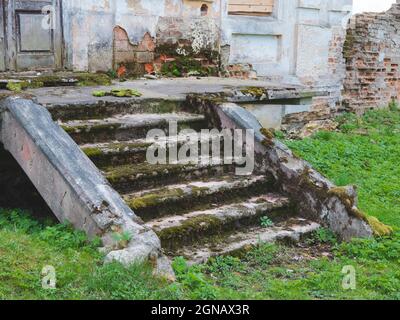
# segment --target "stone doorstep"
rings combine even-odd
[[[163,78],[155,80],[143,79],[133,80],[129,80],[125,82],[114,82],[112,88],[119,89],[134,88],[141,92],[144,96],[138,98],[96,97],[92,95],[93,91],[102,90],[107,90],[105,86],[87,87],[64,87],[28,89],[27,92],[37,97],[38,103],[50,108],[60,105],[60,102],[67,107],[88,104],[88,105],[117,102],[126,103],[130,101],[142,101],[154,99],[163,99],[177,101],[184,101],[187,95],[195,93],[204,95],[211,94],[220,94],[229,93],[228,96],[234,96],[236,92],[247,87],[257,87],[265,89],[269,94],[272,100],[281,99],[298,99],[299,97],[325,95],[327,90],[323,88],[311,89],[308,87],[275,81],[258,79],[245,80],[220,77],[206,77],[202,78],[192,77],[186,78]],[[246,99],[250,101],[258,102],[260,98],[248,96]]]
[[[213,235],[221,235],[222,232],[231,232],[238,229],[246,229],[247,226],[259,225],[260,221],[258,219],[264,216],[268,216],[272,221],[277,222],[288,216],[280,210],[289,209],[289,199],[277,194],[270,193],[262,196],[254,197],[242,202],[221,206],[216,208],[202,211],[196,211],[181,215],[169,216],[149,221],[146,225],[151,228],[157,233],[161,240],[164,248],[175,248],[183,243],[187,243],[200,240],[200,243],[205,242],[207,238]]]
[[[180,196],[192,195],[200,190],[207,194],[210,194],[223,191],[229,190],[233,188],[238,188],[247,187],[251,185],[256,183],[270,181],[265,175],[259,176],[253,176],[239,177],[223,176],[219,178],[215,179],[211,179],[207,181],[192,181],[185,184],[178,184],[168,185],[168,191],[166,196],[161,195],[166,188],[160,188],[145,190],[125,195],[125,199],[136,199],[144,197],[151,195],[158,195],[160,196],[159,200],[162,201],[170,197],[169,194],[173,194]],[[180,190],[180,193],[173,191],[175,190]]]
[[[164,165],[150,165],[147,163],[132,164],[108,167],[103,169],[104,175],[108,180],[119,192],[128,193],[151,188],[155,188],[169,184],[175,184],[184,181],[196,180],[208,178],[213,176],[216,177],[228,174],[234,175],[236,167],[240,167],[235,159],[211,157],[202,157],[198,159],[193,159],[193,163],[187,163],[181,161]],[[228,160],[233,163],[228,163]]]
[[[141,152],[144,145],[147,150],[147,146],[155,144],[160,146],[180,144],[187,143],[187,142],[200,143],[207,141],[211,141],[215,139],[222,139],[224,135],[220,134],[204,134],[197,133],[193,134],[161,137],[158,139],[153,138],[145,139],[139,139],[124,141],[118,141],[81,145],[82,150],[84,151],[88,149],[98,149],[105,155],[112,154],[110,155],[115,155],[128,152],[135,151]]]
[[[201,121],[206,118],[202,115],[198,115],[186,113],[154,114],[148,114],[138,114],[116,115],[116,116],[104,119],[84,120],[75,120],[64,122],[60,122],[60,125],[71,129],[76,128],[86,128],[82,130],[89,130],[98,126],[117,126],[129,128],[133,128],[132,129],[144,126],[155,126],[163,122],[173,121],[182,122]]]
[[[236,204],[227,205],[213,209],[202,211],[197,211],[182,215],[164,217],[160,219],[155,219],[147,223],[149,227],[158,232],[171,228],[182,227],[188,220],[199,217],[208,216],[215,218],[221,221],[222,223],[233,219],[238,219],[255,215],[260,211],[267,211],[284,207],[289,205],[289,198],[270,193],[262,196],[254,197],[246,201]]]
[[[172,252],[173,256],[182,256],[186,258],[190,265],[195,264],[206,263],[209,259],[217,256],[232,255],[241,255],[247,252],[253,248],[266,243],[280,242],[287,243],[296,243],[306,238],[321,227],[318,223],[300,218],[292,218],[288,220],[280,223],[268,228],[257,227],[241,232],[240,231],[227,236],[218,243],[212,243],[197,245],[188,245]]]
[[[209,207],[214,207],[218,204],[235,201],[246,197],[251,194],[253,195],[268,191],[271,187],[273,180],[266,176],[251,176],[247,177],[225,176],[220,176],[222,177],[193,181],[186,184],[179,184],[164,186],[160,188],[152,189],[123,195],[124,200],[133,211],[140,216],[143,220],[148,221],[157,217],[159,218],[173,212],[177,214],[189,212],[192,209],[200,207],[204,208]]]
[[[194,173],[196,175],[196,171],[200,172],[224,167],[224,166],[231,167],[235,166],[237,162],[234,158],[226,158],[222,159],[221,157],[206,156],[198,158],[196,157],[190,164],[185,161],[178,161],[167,164],[154,164],[154,165],[146,163],[132,164],[117,166],[112,166],[104,168],[104,172],[106,177],[113,182],[118,183],[118,181],[135,181],[133,180],[149,177],[160,179],[164,175],[174,175]],[[233,164],[227,164],[229,160]]]
[[[196,133],[196,134],[160,137],[159,139],[140,139],[124,141],[118,141],[99,143],[85,144],[81,146],[82,151],[96,164],[100,167],[106,167],[112,165],[120,165],[146,162],[147,152],[150,146],[151,147],[165,150],[167,156],[169,156],[171,148],[175,147],[178,151],[183,146],[192,145],[196,145],[200,151],[203,144],[209,144],[209,155],[212,155],[212,144],[217,140],[223,145],[223,134],[211,134],[213,135]]]
[[[48,76],[45,74],[37,74],[35,71],[34,73],[24,74],[20,74],[16,73],[15,75],[11,74],[7,75],[3,78],[0,78],[0,89],[6,89],[8,83],[16,83],[31,82],[36,80],[41,81],[41,79],[44,79]],[[69,86],[73,87],[78,85],[79,81],[73,73],[66,74],[64,73],[61,75],[49,75],[51,78],[51,80],[47,82],[44,82],[44,87],[64,87]],[[1,73],[0,76],[1,77]]]
[[[172,113],[170,114],[135,114],[119,115],[107,119],[89,120],[81,120],[69,121],[64,123],[60,123],[64,130],[72,136],[78,144],[98,143],[117,140],[122,141],[145,138],[151,129],[160,129],[168,133],[169,125],[169,121],[176,121],[178,125],[178,130],[188,127],[194,129],[204,125],[205,118],[203,115],[199,115],[184,113]]]

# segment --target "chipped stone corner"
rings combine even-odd
[[[106,262],[117,260],[125,265],[139,262],[150,261],[158,274],[165,276],[170,279],[174,279],[174,274],[169,262],[162,253],[160,240],[154,232],[146,227],[142,221],[124,202],[117,192],[113,189],[95,166],[81,150],[67,133],[53,121],[48,110],[32,101],[16,97],[3,99],[0,104],[0,141],[4,147],[14,158],[29,178],[49,207],[59,220],[63,222],[68,221],[77,229],[84,231],[91,238],[96,236],[101,237],[106,254]],[[122,244],[115,240],[115,234],[129,234],[129,240],[125,239]]]

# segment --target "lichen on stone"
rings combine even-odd
[[[168,198],[172,198],[179,197],[183,195],[183,193],[182,189],[167,189],[163,190],[158,190],[158,192],[145,195],[142,196],[128,201],[128,204],[132,209],[137,210],[141,209],[155,206],[161,203],[164,199]]]
[[[93,147],[91,148],[85,148],[81,150],[90,158],[97,157],[103,155],[102,149]]]
[[[47,75],[42,75],[35,77],[31,79],[22,78],[18,81],[12,81],[8,82],[6,88],[11,91],[19,93],[27,89],[32,89],[44,87],[52,87],[63,86],[67,84],[72,85],[78,84],[80,86],[107,86],[112,84],[111,79],[106,74],[98,73],[69,73],[71,74],[59,73],[61,74]]]
[[[112,84],[112,82],[110,78],[107,74],[101,73],[77,73],[73,75],[78,81],[78,85],[81,86],[108,86]]]
[[[38,79],[32,79],[34,80],[24,81],[12,81],[8,82],[6,88],[11,91],[18,93],[30,88],[30,89],[39,88],[44,86],[43,82],[36,80]]]
[[[267,147],[269,147],[273,145],[274,144],[274,140],[275,136],[273,131],[266,128],[262,128],[261,130],[260,128],[260,132],[265,138],[262,142],[263,145]]]
[[[266,93],[264,88],[260,87],[247,87],[245,88],[240,90],[243,94],[247,95],[260,99],[264,97],[265,96],[266,98]]]
[[[335,188],[331,188],[328,192],[328,195],[332,195],[335,196],[342,201],[349,210],[352,210],[355,204],[355,198],[349,194],[347,188],[345,187],[333,187]]]
[[[9,83],[8,81],[6,88],[8,89],[6,90],[12,91],[16,93],[19,93],[28,88],[29,86],[28,82],[24,81],[20,82],[16,82],[10,81]]]
[[[175,239],[179,241],[185,240],[186,237],[195,236],[196,231],[203,231],[207,229],[210,232],[214,231],[222,227],[223,224],[221,220],[213,216],[209,215],[202,215],[188,219],[178,226],[164,229],[162,231],[156,232],[161,239],[162,240],[171,240]]]
[[[354,196],[350,195],[346,187],[335,187],[328,190],[328,195],[333,195],[337,197],[345,206],[348,211],[352,216],[362,220],[368,224],[371,228],[375,236],[385,236],[389,235],[393,232],[392,228],[384,224],[374,217],[366,214],[358,208],[356,206],[356,201]]]
[[[110,91],[110,95],[116,97],[141,97],[142,95],[138,90],[134,89],[113,89]]]

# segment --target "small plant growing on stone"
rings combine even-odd
[[[271,227],[275,224],[273,222],[269,217],[265,216],[260,218],[261,224],[262,227],[265,228]]]
[[[111,69],[109,70],[108,70],[106,74],[112,79],[114,79],[118,78],[118,75],[116,70]]]
[[[311,238],[306,241],[309,244],[331,244],[333,245],[337,243],[337,239],[335,234],[330,230],[325,228],[321,228],[317,230],[312,234]]]
[[[394,99],[393,98],[389,104],[389,110],[392,111],[398,111],[399,109],[399,105],[398,101],[397,101]]]
[[[108,94],[104,91],[95,91],[91,94],[95,97],[103,97],[107,95]]]
[[[282,140],[286,139],[285,138],[285,133],[283,131],[279,130],[275,130],[274,133],[275,138]]]
[[[113,239],[116,243],[119,249],[122,249],[127,247],[129,243],[129,242],[132,238],[132,236],[129,232],[125,231],[121,233],[117,233],[117,232],[113,234]]]

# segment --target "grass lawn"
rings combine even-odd
[[[227,257],[218,258],[205,265],[188,267],[182,258],[175,259],[174,266],[179,281],[171,284],[161,279],[154,279],[147,265],[134,265],[127,269],[116,263],[107,265],[102,265],[102,257],[97,248],[98,242],[88,242],[83,234],[72,230],[66,226],[39,223],[17,210],[0,210],[0,299],[253,299],[400,299],[400,192],[400,111],[393,109],[370,112],[360,119],[349,114],[340,118],[340,132],[321,132],[310,138],[300,141],[287,141],[288,145],[298,154],[339,185],[355,184],[359,187],[360,207],[367,213],[394,227],[396,231],[391,237],[369,240],[355,240],[350,243],[339,244],[330,232],[323,229],[306,242],[296,247],[288,247],[271,244],[260,246],[241,258]],[[54,266],[57,278],[57,290],[46,290],[41,287],[42,268],[48,265]],[[353,266],[356,272],[356,290],[346,290],[341,286],[344,275],[342,271],[344,266]]]

